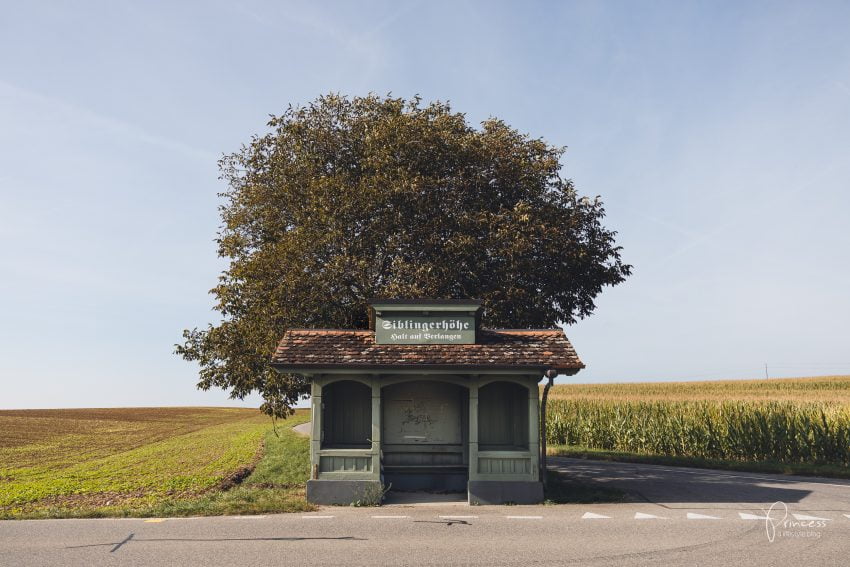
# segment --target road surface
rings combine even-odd
[[[327,507],[315,513],[264,516],[196,518],[11,521],[0,522],[0,565],[485,565],[489,566],[574,565],[783,565],[787,566],[850,565],[850,481],[577,460],[556,458],[553,466],[574,476],[623,488],[634,493],[633,502],[618,504],[471,507],[461,503],[397,504],[374,508]]]

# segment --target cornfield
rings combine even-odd
[[[617,397],[610,397],[606,391],[607,385],[575,386],[576,392],[570,392],[571,386],[561,386],[550,401],[547,413],[547,442],[551,444],[575,445],[598,449],[644,454],[744,461],[771,461],[785,463],[814,463],[850,465],[850,404],[828,400],[838,397],[834,391],[817,401],[796,401],[784,395],[781,399],[735,399],[734,391],[725,392],[725,400],[709,395],[699,400],[700,384],[683,390],[680,382],[666,395],[657,389],[664,385],[655,385],[651,399],[638,383],[633,387],[634,395],[630,397],[628,385],[613,385]],[[799,380],[784,390],[798,388],[808,390],[822,385]]]

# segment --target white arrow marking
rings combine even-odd
[[[687,513],[687,519],[692,520],[719,520],[722,518],[713,516],[700,514],[696,513]]]
[[[766,520],[767,518],[766,516],[762,516],[746,513],[741,513],[739,512],[740,519],[745,520]]]
[[[667,519],[667,518],[654,515],[637,512],[634,517],[635,520],[650,519]]]
[[[832,519],[826,518],[794,513],[793,515],[797,520],[806,521],[815,521],[819,520],[828,521]]]
[[[850,518],[850,514],[844,514],[845,517]]]
[[[608,516],[593,513],[589,512],[586,512],[582,517],[582,519],[610,519],[610,517]]]

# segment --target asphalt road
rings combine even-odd
[[[792,565],[797,566],[850,565],[850,482],[822,479],[561,459],[552,464],[573,475],[624,488],[634,493],[633,503],[589,505],[473,507],[447,502],[414,505],[398,504],[375,508],[327,507],[316,513],[249,517],[225,517],[181,519],[57,520],[0,522],[0,565],[499,565]]]

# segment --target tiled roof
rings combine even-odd
[[[411,366],[436,368],[461,366],[471,369],[504,369],[518,367],[546,369],[555,367],[558,371],[573,373],[584,366],[562,330],[477,330],[476,344],[428,344],[416,345],[376,344],[373,330],[292,329],[286,332],[273,355],[272,365],[283,371],[325,368],[377,369]]]

